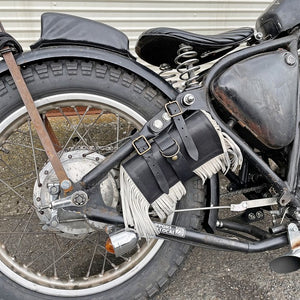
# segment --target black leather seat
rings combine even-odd
[[[254,32],[252,28],[245,27],[214,35],[201,35],[181,30],[170,28],[156,28],[145,31],[139,38],[136,45],[136,52],[139,56],[141,58],[150,64],[158,66],[163,63],[167,63],[174,68],[176,67],[174,60],[176,58],[180,43],[193,46],[194,50],[198,52],[198,58],[202,64],[220,57],[238,46],[243,42],[249,39],[253,36]]]

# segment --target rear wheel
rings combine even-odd
[[[0,284],[2,296],[6,299],[53,299],[61,297],[79,297],[89,299],[93,294],[96,299],[112,299],[118,297],[129,299],[153,296],[168,280],[180,265],[189,249],[186,245],[153,240],[148,244],[142,239],[136,248],[122,257],[116,258],[105,250],[104,246],[107,236],[104,230],[105,224],[87,221],[81,215],[62,209],[53,210],[48,207],[55,198],[54,188],[55,175],[20,99],[10,76],[6,75],[1,78],[0,137],[0,244],[0,270],[2,274]],[[116,151],[121,144],[128,139],[132,132],[139,129],[166,101],[159,92],[136,76],[116,67],[91,61],[71,60],[61,60],[32,65],[23,68],[23,74],[47,129],[69,177],[75,182],[103,160],[108,155]],[[119,169],[117,167],[110,171],[105,181],[100,184],[105,204],[120,210],[119,185]],[[187,182],[187,196],[181,200],[179,205],[183,208],[204,205],[205,193],[197,178]],[[186,227],[199,228],[201,214],[193,212],[170,217],[167,221]]]

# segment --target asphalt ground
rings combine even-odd
[[[299,271],[286,275],[278,274],[271,271],[269,266],[269,262],[278,256],[287,252],[288,248],[273,251],[269,251],[262,253],[248,254],[199,248],[194,248],[186,260],[179,272],[175,274],[170,284],[155,300],[163,300],[170,299],[174,300],[189,299],[208,299],[212,300],[237,299],[265,299],[276,299],[280,300],[289,299],[300,299],[300,294]]]
[[[187,300],[185,299],[194,300],[224,300],[228,299],[232,300],[236,299],[251,300],[258,299],[271,300],[296,300],[300,299],[300,271],[295,272],[288,274],[279,274],[274,272],[270,269],[269,262],[281,255],[285,254],[289,251],[288,247],[276,250],[250,254],[236,252],[194,247],[181,267],[171,280],[170,284],[154,300]],[[271,217],[265,212],[265,219],[257,224],[253,224],[265,229],[271,224]],[[238,203],[246,199],[241,196],[234,196],[233,198],[224,200],[221,204]],[[223,210],[219,215],[222,218],[233,215]],[[222,187],[221,192],[225,190],[226,182],[224,178],[221,179]]]

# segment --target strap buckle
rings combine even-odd
[[[177,141],[173,138],[172,137],[173,142],[174,142],[172,146],[171,147],[175,145],[176,145],[176,149],[173,154],[168,154],[170,155],[165,154],[161,149],[159,150],[162,156],[166,158],[171,158],[173,160],[177,160],[178,157],[177,156],[178,152],[179,154],[180,148],[180,147]],[[166,148],[165,151],[167,150]]]
[[[138,155],[142,156],[143,155],[148,152],[151,148],[151,145],[150,144],[144,135],[142,135],[138,137],[132,141],[132,144]],[[135,144],[139,141],[143,141],[142,140],[144,141],[144,145],[139,147]],[[144,147],[145,146],[147,146],[147,148],[142,151],[140,149]]]
[[[172,101],[165,104],[165,109],[170,118],[172,118],[182,114],[183,112],[178,102],[176,101]],[[175,103],[176,107],[171,107],[171,105],[174,105]],[[172,109],[173,113],[171,111]]]

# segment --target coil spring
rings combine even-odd
[[[198,69],[199,71],[201,66],[197,65],[199,63],[199,59],[196,58],[198,54],[197,52],[193,50],[193,47],[188,45],[182,44],[180,44],[177,52],[177,56],[175,59],[175,63],[178,65],[176,69],[180,74],[179,78],[185,82],[184,84],[185,88],[189,87],[193,85],[198,84],[199,75],[197,73]]]
[[[174,85],[179,81],[177,80],[175,80],[176,74],[175,75],[174,71],[170,65],[166,63],[164,63],[160,65],[159,68],[161,72],[158,74],[163,78],[169,83],[173,86]]]

